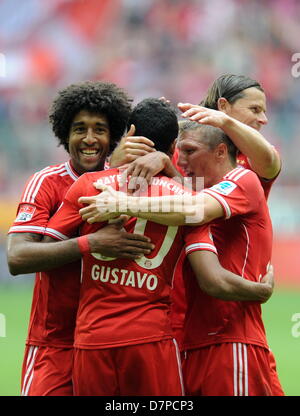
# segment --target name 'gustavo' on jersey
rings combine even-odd
[[[159,280],[156,275],[134,270],[130,270],[123,268],[111,267],[97,264],[93,264],[91,268],[91,276],[92,280],[113,285],[117,285],[135,288],[140,289],[146,289],[152,292],[156,290],[158,285]]]

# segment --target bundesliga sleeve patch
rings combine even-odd
[[[16,219],[15,222],[23,222],[30,221],[32,218],[36,209],[34,206],[26,204],[25,204],[21,206]]]
[[[221,194],[225,195],[229,195],[237,186],[237,185],[230,181],[223,181],[211,187],[210,189],[215,191]]]

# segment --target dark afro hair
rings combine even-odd
[[[124,133],[131,110],[132,99],[128,97],[124,90],[112,83],[96,81],[88,81],[79,83],[73,84],[59,91],[57,96],[53,102],[49,114],[49,119],[52,129],[60,144],[68,151],[68,143],[71,125],[74,118],[80,111],[85,110],[97,114],[105,115],[108,121],[110,130],[110,150],[111,152]]]
[[[146,98],[135,106],[128,121],[128,130],[131,124],[135,124],[135,136],[142,136],[146,137],[154,142],[156,150],[158,150],[166,153],[169,151],[170,147],[178,135],[178,122],[175,110],[166,102],[160,99],[152,98]]]

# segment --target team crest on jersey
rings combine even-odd
[[[224,195],[229,195],[237,186],[237,185],[230,181],[223,181],[211,187],[212,190],[216,190],[215,191]]]
[[[15,221],[16,222],[23,222],[30,221],[32,218],[36,209],[34,206],[27,204],[25,204],[21,206],[17,217]]]

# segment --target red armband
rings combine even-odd
[[[78,237],[77,240],[80,252],[83,255],[91,252],[90,249],[89,243],[87,235],[83,235],[85,236]]]

